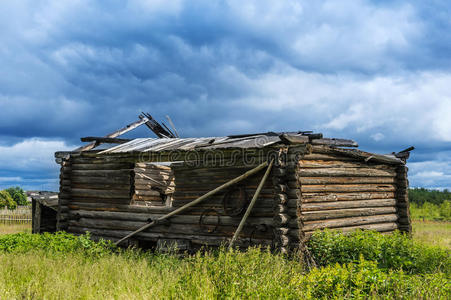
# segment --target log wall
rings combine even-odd
[[[397,229],[410,231],[410,222],[408,211],[406,168],[403,166],[368,162],[334,153],[325,147],[314,146],[311,153],[303,156],[297,161],[294,172],[289,177],[289,187],[298,187],[300,192],[297,214],[300,228],[299,233],[300,239],[308,239],[315,230],[327,228],[337,229],[345,232],[355,230],[356,228],[376,230],[382,232],[389,232]]]
[[[206,164],[198,167],[182,166],[168,168],[151,169],[141,163],[133,164],[122,158],[117,164],[109,156],[104,160],[91,154],[72,157],[63,163],[61,177],[61,199],[68,199],[60,203],[61,212],[67,208],[67,215],[64,219],[67,224],[66,231],[79,234],[89,231],[93,236],[116,240],[146,224],[184,205],[260,164],[258,159],[249,164],[240,163],[227,167]],[[228,190],[213,196],[201,203],[173,217],[167,222],[150,228],[134,236],[132,240],[155,242],[161,239],[168,240],[189,240],[194,246],[205,245],[218,246],[229,241],[237,228],[242,216],[264,173],[263,171],[247,179]],[[236,243],[240,247],[247,247],[253,245],[274,246],[276,231],[274,224],[275,218],[275,191],[273,183],[270,179],[265,185]],[[172,201],[157,205],[152,198],[150,206],[136,205],[137,196],[153,196],[154,186],[143,180],[141,174],[156,180],[163,181],[168,184],[166,190],[160,192],[172,193]],[[282,219],[278,223],[289,226],[286,220]],[[240,213],[237,208],[244,208]],[[295,218],[288,222],[296,222]],[[165,169],[166,174],[160,169]]]

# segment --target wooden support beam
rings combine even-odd
[[[242,229],[254,205],[268,177],[273,165],[274,161],[274,159],[272,159],[254,195],[236,231],[229,245],[229,250],[232,249],[233,245]]]

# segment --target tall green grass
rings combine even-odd
[[[357,247],[347,249],[355,253],[351,260],[337,255],[335,261],[324,261],[323,266],[306,271],[298,257],[288,257],[262,249],[252,248],[245,252],[220,250],[199,252],[190,256],[144,252],[136,250],[120,250],[106,242],[94,243],[86,236],[76,237],[62,233],[51,235],[34,235],[26,234],[8,235],[0,237],[0,299],[191,299],[195,298],[206,299],[256,298],[269,299],[279,298],[292,299],[343,298],[451,298],[451,292],[449,272],[445,272],[442,267],[436,268],[437,273],[423,272],[410,273],[399,268],[382,268],[379,264],[378,257],[359,253]],[[334,243],[328,243],[329,247],[336,247]],[[429,262],[437,265],[437,260]],[[312,253],[316,256],[315,250],[311,249]]]

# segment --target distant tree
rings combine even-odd
[[[17,203],[15,202],[11,196],[6,190],[2,190],[1,192],[0,190],[0,208],[4,208],[6,207],[9,209],[14,209],[17,207]]]
[[[11,196],[16,203],[21,206],[27,205],[27,199],[25,191],[21,188],[17,186],[15,187],[11,187],[5,190],[11,195]]]

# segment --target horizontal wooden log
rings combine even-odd
[[[67,188],[72,189],[93,190],[120,190],[125,191],[125,190],[129,191],[131,190],[131,186],[129,182],[113,183],[107,183],[108,181],[104,180],[107,182],[103,183],[80,183],[74,182]],[[63,185],[62,187],[68,187],[64,185]]]
[[[332,161],[349,161],[360,162],[363,160],[358,160],[354,158],[340,155],[330,154],[325,154],[314,153],[310,154],[306,154],[301,156],[297,156],[300,159],[305,160],[313,160]],[[289,157],[287,158],[295,158],[296,156],[291,154],[287,156]]]
[[[190,240],[190,242],[195,244],[215,246],[225,245],[229,242],[229,238],[225,237],[206,236],[198,235],[180,234],[164,233],[159,233],[141,232],[135,235],[135,237],[141,240],[150,240],[155,241],[161,238],[168,239],[183,239]],[[101,237],[111,237],[119,239],[131,233],[131,231],[121,230],[112,230],[83,227],[69,226],[67,232],[81,234],[88,232]],[[257,239],[252,239],[252,244],[257,244],[265,246],[271,246],[273,240]],[[245,247],[249,246],[250,242],[248,238],[243,238],[245,239],[238,238],[235,243],[236,246],[241,247]]]
[[[336,160],[338,161],[326,160],[305,160],[303,159],[298,162],[300,168],[362,168],[381,169],[385,170],[386,169],[395,171],[395,167],[391,165],[383,164],[367,163],[363,161],[359,162]]]
[[[336,176],[363,177],[361,176],[368,177],[394,177],[397,173],[393,170],[385,170],[369,168],[334,168],[301,168],[298,172],[298,176],[303,177],[332,177]]]
[[[371,216],[378,215],[395,213],[397,212],[396,207],[390,206],[392,207],[377,207],[361,208],[341,209],[318,211],[303,211],[301,215],[301,220],[306,221],[334,219],[348,217]]]
[[[149,218],[154,220],[164,216],[164,214],[146,213],[140,212],[138,213],[124,212],[96,211],[84,210],[71,211],[71,217],[72,219],[79,216],[84,218],[97,219],[124,221],[134,221],[147,222]],[[218,216],[210,213],[202,217],[202,223],[208,225],[216,225],[219,217],[219,224],[230,226],[237,226],[241,220],[241,216],[234,217],[226,216]],[[169,219],[171,223],[178,224],[199,224],[200,215],[175,215]],[[248,217],[246,224],[250,226],[265,225],[269,226],[273,225],[273,221],[272,217],[263,218],[255,217]]]
[[[73,176],[69,177],[71,182],[73,183],[77,183],[102,184],[130,184],[131,180],[131,178],[130,174],[126,174],[121,176],[101,177],[81,176]]]
[[[87,203],[102,203],[108,205],[118,204],[122,205],[126,205],[131,203],[131,197],[127,198],[107,198],[89,197],[73,195],[70,200],[71,201],[70,203],[74,202]]]
[[[201,226],[197,223],[191,224],[178,224],[169,222],[168,225],[157,225],[144,231],[146,232],[153,233],[166,233],[179,234],[194,235],[217,236],[221,236],[232,237],[238,224],[229,226],[227,225],[207,225]],[[69,220],[69,226],[83,227],[87,227],[99,229],[120,230],[135,230],[147,224],[148,222],[117,220],[91,219],[85,218],[81,218],[77,220]],[[263,238],[272,239],[273,235],[272,231],[265,228],[265,231],[256,230],[254,226],[244,226],[240,236],[241,237]],[[216,226],[216,230],[211,230]]]
[[[301,208],[302,212],[313,211],[319,211],[331,209],[344,209],[353,208],[376,207],[391,207],[396,205],[396,199],[374,199],[370,200],[345,201],[331,202],[307,203],[302,203]]]
[[[129,170],[133,168],[133,164],[127,163],[109,163],[101,164],[83,163],[77,164],[75,163],[71,165],[72,170],[121,170],[125,169]]]
[[[293,181],[289,181],[290,188],[295,187],[299,183],[303,185],[331,184],[393,184],[398,183],[394,177],[299,177],[298,179]]]
[[[106,178],[125,177],[130,176],[132,171],[131,169],[127,169],[123,170],[72,170],[71,176],[74,177],[102,177]]]
[[[345,233],[354,231],[358,229],[365,230],[372,230],[380,232],[390,232],[395,230],[398,229],[398,224],[394,222],[390,222],[386,223],[368,224],[357,226],[353,226],[337,228],[332,229],[335,230],[340,231]],[[315,231],[308,231],[303,233],[306,239],[309,239]]]
[[[342,227],[351,226],[357,226],[365,224],[382,223],[390,222],[394,222],[398,220],[398,216],[395,214],[388,214],[386,215],[366,216],[362,217],[358,217],[344,218],[329,220],[309,221],[305,221],[303,229],[305,231],[312,231],[317,229],[330,228]]]
[[[76,201],[70,203],[68,206],[71,210],[78,210],[109,211],[137,212],[154,213],[158,213],[163,212],[168,213],[176,209],[178,207],[158,206],[148,207],[133,205],[122,203],[102,203],[87,200],[80,202],[79,203],[80,199],[76,199]],[[272,207],[254,207],[251,213],[250,217],[273,217],[274,213]],[[206,208],[212,208],[221,212],[222,212],[222,206],[218,206],[202,207],[192,207],[186,210],[186,214],[195,215],[199,215],[204,214]]]
[[[84,197],[107,198],[113,198],[117,199],[130,198],[130,190],[103,190],[85,189],[73,188],[72,187],[71,192],[72,197]]]
[[[302,193],[302,203],[320,202],[324,202],[347,201],[362,200],[381,199],[395,199],[395,192],[371,192],[349,193],[329,193]]]
[[[396,191],[396,186],[389,184],[336,184],[332,185],[326,184],[320,185],[301,185],[301,192],[304,193],[327,192],[392,192]]]
[[[85,210],[96,211],[119,212],[131,212],[152,214],[153,213],[158,214],[156,213],[166,214],[176,209],[175,208],[166,206],[164,207],[159,206],[155,207],[148,207],[136,206],[128,204],[119,204],[96,202],[81,202],[73,201],[68,204],[68,206],[72,211]]]

